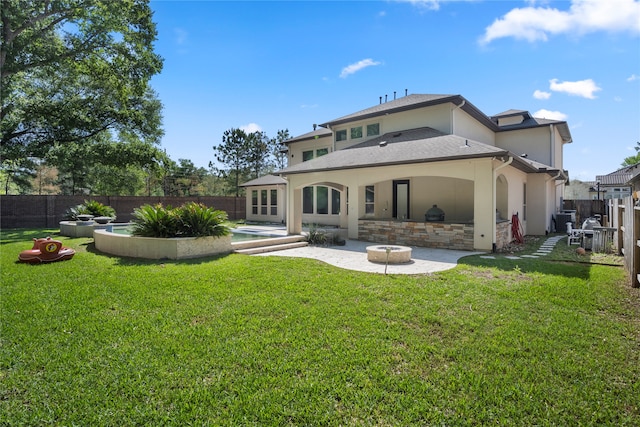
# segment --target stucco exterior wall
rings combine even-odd
[[[449,133],[495,146],[496,144],[496,137],[493,131],[480,123],[464,111],[450,104],[452,108],[452,129]]]
[[[290,166],[303,162],[303,151],[313,150],[315,154],[316,149],[328,148],[329,152],[333,151],[333,135],[329,135],[315,139],[297,142],[289,145],[288,164]]]
[[[421,179],[422,184],[437,177],[439,183],[449,183],[460,188],[460,194],[453,197],[443,195],[452,191],[448,189],[442,191],[444,201],[443,210],[453,212],[462,217],[467,215],[465,206],[470,202],[473,206],[474,236],[474,249],[491,250],[493,242],[495,225],[493,212],[493,164],[491,158],[460,160],[419,164],[401,165],[350,170],[315,172],[304,174],[292,174],[287,177],[289,184],[289,200],[294,200],[288,207],[287,225],[289,233],[295,234],[300,232],[302,215],[301,210],[301,189],[306,186],[322,183],[335,183],[349,188],[349,199],[347,225],[349,238],[358,239],[358,220],[365,217],[365,185],[376,185],[376,195],[375,214],[371,218],[390,217],[390,213],[384,213],[385,200],[379,198],[387,196],[391,209],[390,182],[394,179],[400,179],[410,177],[430,177]],[[423,201],[411,212],[424,218],[424,213],[434,202],[423,197]],[[412,193],[412,205],[418,203],[421,187],[416,185]],[[434,199],[438,186],[430,186],[430,191],[434,191]],[[382,189],[382,183],[386,183],[386,190]],[[454,178],[455,180],[443,180],[443,178]]]
[[[528,176],[527,185],[527,198],[526,229],[526,234],[533,235],[545,235],[549,228],[550,221],[553,210],[549,206],[550,204],[545,192],[547,185],[545,181],[549,176],[545,174],[532,174]]]
[[[286,202],[287,198],[286,187],[285,185],[271,185],[267,186],[254,186],[246,188],[246,196],[245,200],[246,206],[246,220],[249,221],[268,222],[277,223],[284,223],[286,219]],[[261,197],[260,195],[262,190],[267,190],[267,211],[266,215],[261,213]],[[277,212],[274,216],[271,211],[271,190],[277,190]],[[253,189],[258,191],[258,214],[253,214],[252,193]]]
[[[510,151],[517,155],[527,154],[528,159],[537,161],[546,165],[552,165],[551,135],[548,126],[536,128],[514,131],[500,132],[496,134],[496,146]]]

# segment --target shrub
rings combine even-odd
[[[172,237],[186,237],[221,236],[228,235],[231,231],[225,224],[228,215],[222,211],[213,209],[197,203],[191,202],[177,208],[164,207],[160,204],[154,206],[144,205],[134,210],[133,229],[133,235],[147,237],[167,238]]]
[[[64,217],[67,220],[77,220],[77,215],[91,215],[95,217],[103,216],[106,217],[116,218],[116,211],[111,207],[94,200],[85,200],[84,203],[70,208],[65,212]]]
[[[228,235],[230,232],[229,226],[224,225],[228,218],[224,211],[209,208],[202,204],[191,202],[176,209],[179,220],[182,234],[186,236],[198,237],[205,236],[216,236],[216,237]]]
[[[145,237],[157,237],[162,238],[175,237],[178,233],[179,228],[177,215],[170,207],[166,208],[159,204],[153,206],[148,204],[135,209],[133,215],[133,235]]]

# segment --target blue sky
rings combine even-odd
[[[174,161],[184,157],[205,168],[214,158],[213,146],[220,144],[224,130],[232,128],[264,131],[273,138],[279,129],[288,129],[292,137],[311,131],[313,123],[321,123],[379,104],[379,96],[402,96],[407,93],[460,94],[489,116],[510,109],[528,110],[536,116],[568,121],[574,142],[565,146],[564,166],[572,179],[589,180],[618,169],[624,158],[635,154],[636,141],[640,141],[640,0],[500,1],[485,0],[457,1],[205,1],[151,0],[158,32],[156,50],[164,59],[164,70],[151,81],[163,104],[165,135],[161,144]]]

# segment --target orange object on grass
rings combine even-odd
[[[61,242],[48,237],[46,238],[33,239],[34,243],[32,249],[22,251],[19,255],[19,261],[33,264],[59,261],[71,259],[75,254],[75,250],[65,247],[63,247]]]

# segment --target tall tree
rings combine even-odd
[[[640,163],[640,142],[636,142],[636,146],[634,147],[637,155],[626,157],[621,165],[621,166],[625,167],[626,166],[631,166]]]
[[[288,129],[283,130],[278,130],[275,138],[270,139],[270,143],[271,155],[273,159],[276,170],[284,169],[287,165],[287,156],[286,147],[283,142],[291,138]]]
[[[249,167],[249,160],[248,156],[249,148],[249,143],[247,134],[242,129],[234,128],[226,130],[223,134],[221,144],[213,147],[216,159],[223,167],[218,169],[219,174],[225,178],[231,178],[236,197],[240,196],[240,182],[242,177],[245,176]]]
[[[93,142],[99,134],[123,140],[123,134],[148,143],[158,142],[162,133],[160,126],[160,104],[149,86],[150,78],[161,71],[162,59],[152,51],[156,30],[147,0],[3,0],[0,10],[0,97],[2,105],[0,112],[0,145],[22,145],[29,154],[43,157],[51,146],[79,141]]]
[[[247,142],[248,148],[247,157],[247,161],[252,180],[256,179],[268,170],[270,171],[272,165],[269,148],[269,139],[265,132],[257,131],[247,135]]]

